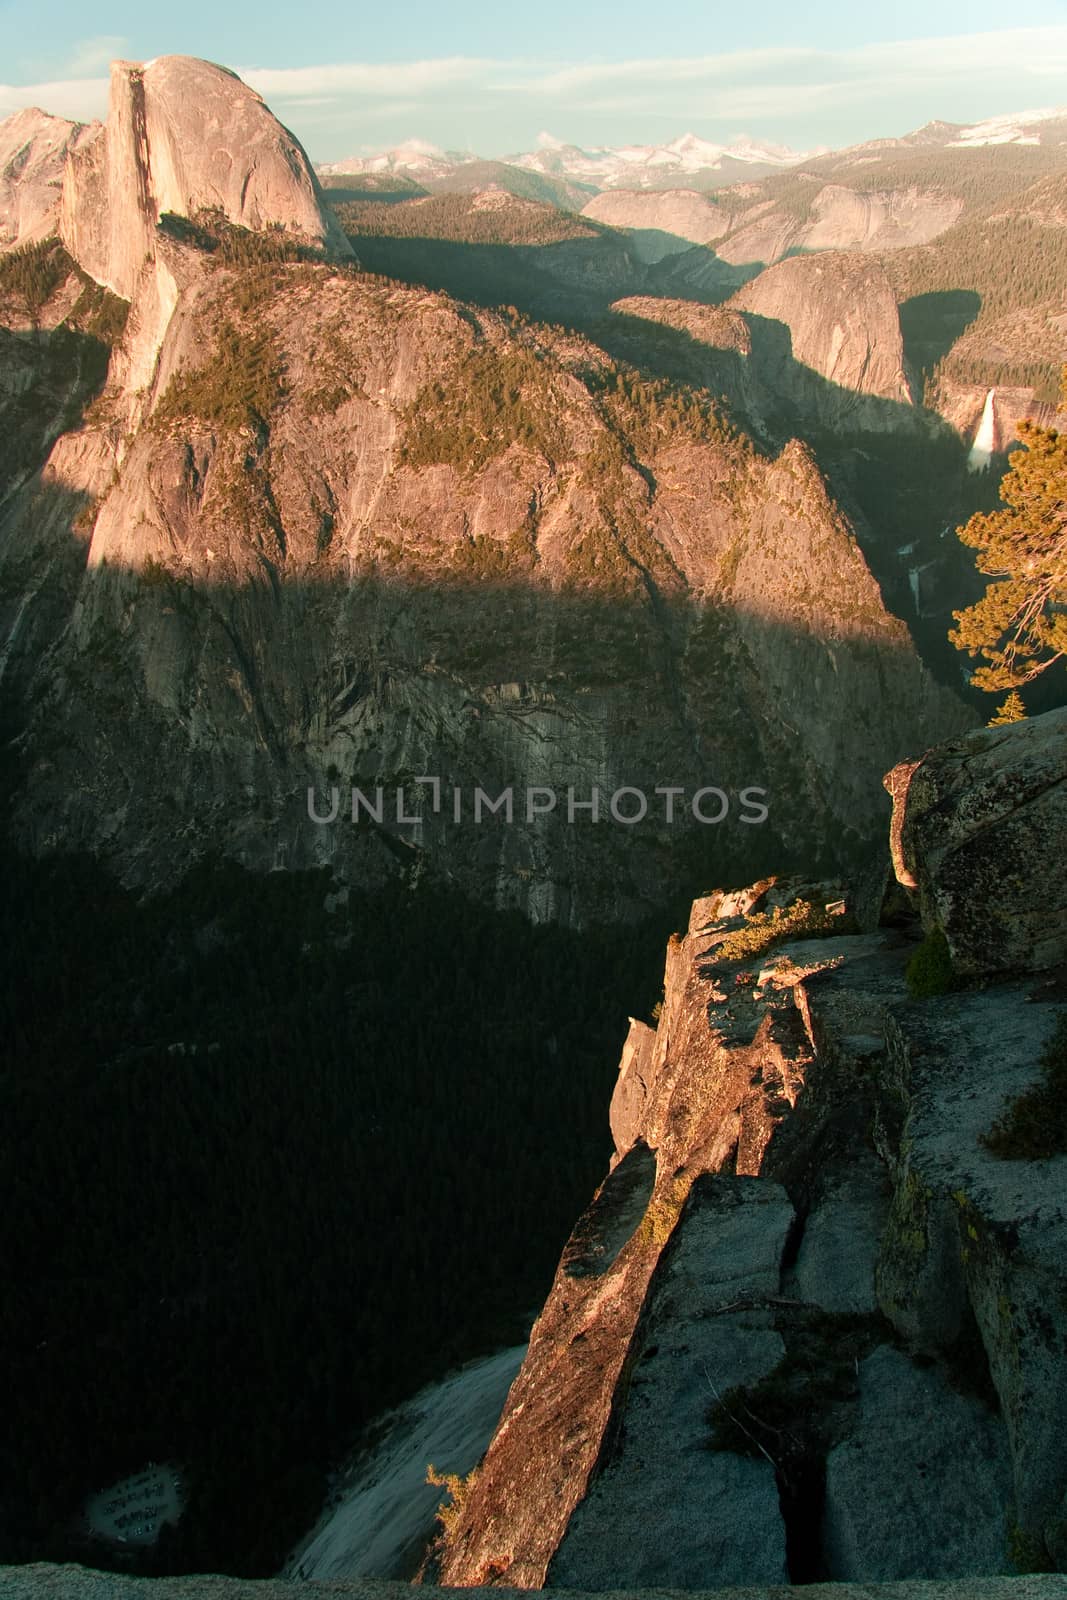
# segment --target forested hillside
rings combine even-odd
[[[908,317],[910,302],[923,301],[912,315],[920,340],[951,294],[967,310],[955,344],[924,370],[927,403],[936,405],[944,380],[988,386],[1014,384],[1034,387],[1037,401],[1057,401],[1065,338],[1063,318],[1067,302],[1067,226],[1053,224],[1046,211],[1031,215],[1024,196],[1015,209],[993,216],[962,221],[930,245],[888,254],[883,258]]]
[[[449,892],[355,892],[338,905],[325,873],[256,875],[205,862],[172,894],[140,905],[90,862],[68,857],[37,865],[6,855],[0,1092],[0,1203],[5,1219],[0,1354],[7,1392],[0,1456],[0,1560],[76,1559],[107,1565],[108,1551],[86,1542],[78,1519],[85,1497],[156,1459],[174,1462],[187,1484],[188,1510],[150,1560],[156,1569],[271,1573],[318,1510],[326,1465],[371,1417],[458,1361],[521,1337],[584,1196],[603,1176],[609,1151],[605,1115],[628,1010],[649,1011],[659,993],[665,920],[642,930],[599,929],[581,937],[477,906]]]
[[[348,200],[334,206],[350,238],[385,237],[416,239],[436,239],[473,244],[542,245],[577,239],[611,238],[614,231],[576,214],[490,190],[477,195],[451,194],[413,198],[397,204],[372,200]]]

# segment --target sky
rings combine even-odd
[[[388,148],[410,138],[493,157],[530,149],[547,138],[586,145],[666,142],[687,131],[724,144],[744,135],[805,151],[907,132],[935,118],[968,123],[1007,112],[1067,105],[1067,0],[1030,0],[1025,9],[974,0],[963,6],[901,0],[887,7],[842,0],[760,0],[760,5],[647,0],[526,0],[505,14],[497,0],[397,0],[394,4],[325,0],[268,8],[242,0],[184,0],[180,6],[144,6],[143,0],[50,0],[48,6],[0,0],[0,118],[29,103],[80,121],[105,114],[109,59],[146,60],[169,52],[197,55],[232,67],[262,95],[318,162]]]

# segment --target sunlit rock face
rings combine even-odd
[[[903,428],[916,425],[917,415],[905,370],[903,343],[896,298],[882,266],[864,255],[830,252],[789,258],[767,269],[735,295],[730,305],[752,316],[754,337],[764,381],[773,384],[776,361],[780,392],[825,426],[848,428]]]
[[[613,226],[634,230],[636,251],[642,260],[653,262],[686,249],[692,244],[706,245],[718,240],[730,227],[730,215],[705,195],[684,189],[661,192],[651,191],[607,191],[598,195],[584,206],[582,214]]]
[[[40,242],[56,231],[64,173],[69,152],[93,140],[99,130],[99,124],[86,126],[57,117],[35,108],[26,108],[0,122],[0,250]]]
[[[806,219],[762,200],[734,220],[728,237],[716,248],[723,259],[732,264],[763,263],[771,266],[791,252],[825,250],[877,252],[927,243],[947,230],[958,219],[964,204],[956,195],[913,187],[881,191],[857,191],[839,184],[827,184],[813,196]]]
[[[1067,1014],[1062,985],[1035,990],[1032,978],[915,1001],[905,981],[919,929],[901,922],[899,900],[882,925],[857,933],[836,885],[765,880],[733,895],[714,893],[695,901],[687,934],[671,938],[655,1028],[632,1022],[610,1114],[616,1162],[567,1244],[497,1431],[454,1519],[427,1563],[427,1575],[450,1587],[490,1583],[586,1592],[635,1588],[710,1591],[738,1584],[903,1584],[901,1596],[938,1593],[1016,1571],[1020,1556],[1062,1572],[1067,1564],[1067,1383],[1062,1370],[1066,1260],[1062,1190],[1065,1157],[1000,1161],[982,1140],[1009,1102],[1041,1079],[1041,1057]],[[930,828],[953,838],[952,814],[928,812]],[[976,918],[986,906],[979,877],[970,884]],[[863,920],[883,922],[879,895]],[[1029,754],[1015,750],[1025,780]]]
[[[79,847],[106,854],[127,880],[159,885],[213,849],[258,868],[326,866],[359,881],[434,869],[482,898],[569,923],[645,912],[692,879],[740,881],[775,865],[838,861],[876,836],[885,804],[879,778],[890,764],[971,719],[924,671],[905,627],[893,617],[809,450],[799,443],[761,447],[727,421],[712,389],[696,399],[622,371],[595,342],[318,260],[278,260],[256,235],[273,226],[344,255],[301,149],[233,73],[182,56],[114,65],[109,119],[69,150],[60,229],[77,267],[36,312],[44,338],[30,347],[8,315],[10,385],[0,369],[0,403],[20,419],[23,463],[0,488],[2,713],[20,744],[14,832],[29,848]],[[83,388],[45,387],[33,367],[50,350],[69,361],[63,323],[88,274],[131,302],[121,338],[113,311],[108,382],[85,415]],[[747,311],[706,311],[692,342],[745,369],[757,341]],[[162,216],[210,212],[253,230],[237,259],[205,247],[205,230],[158,225]],[[349,788],[388,792],[388,813],[350,823]],[[859,386],[864,404],[892,386],[841,359],[826,370]],[[474,790],[514,792],[514,818],[472,814]],[[418,775],[439,779],[441,800],[405,802],[395,792]],[[649,809],[630,823],[608,812],[613,794],[629,787]],[[102,353],[103,326],[83,313],[85,366]],[[766,821],[746,826],[743,790],[767,801]],[[697,819],[689,804],[701,788],[727,796]],[[845,288],[837,281],[826,316],[846,315]],[[549,790],[554,803],[530,815],[530,789]]]
[[[881,772],[916,744],[966,725],[967,713],[925,673],[903,625],[888,615],[853,535],[803,445],[767,455],[711,418],[661,418],[652,392],[602,402],[596,383],[606,358],[583,340],[314,263],[280,264],[255,284],[171,240],[143,277],[93,425],[63,436],[34,487],[9,501],[1,536],[12,588],[10,679],[30,761],[17,827],[28,843],[58,837],[113,855],[122,872],[158,879],[206,848],[220,848],[257,867],[331,865],[354,877],[437,863],[478,895],[570,922],[661,903],[667,884],[712,870],[739,878],[774,862],[859,845],[882,825]],[[519,822],[455,820],[450,804],[398,828],[392,796],[403,775],[438,775],[446,791],[515,788]],[[379,830],[310,821],[305,796],[354,782],[389,789],[392,818]],[[268,415],[250,423],[227,373],[255,350],[285,376],[260,401]],[[728,792],[732,810],[719,827],[683,820],[693,793],[707,784]],[[648,795],[649,817],[633,827],[611,819],[607,802],[624,785]],[[767,823],[743,825],[737,798],[746,786],[767,788]],[[530,785],[554,789],[558,805],[527,825],[521,800]],[[604,816],[567,818],[567,789],[586,802],[598,787]],[[521,379],[522,402],[502,411],[493,395],[510,374]],[[45,610],[37,579],[56,560],[70,579],[50,582]],[[657,786],[684,789],[673,824]]]
[[[230,222],[258,231],[276,227],[342,257],[351,253],[345,237],[323,203],[318,183],[301,145],[275,118],[259,96],[228,70],[188,56],[165,56],[146,64],[113,62],[107,123],[72,150],[64,183],[59,231],[72,255],[96,280],[131,300],[143,262],[152,254],[156,222],[167,212],[190,218],[203,211],[220,211]]]

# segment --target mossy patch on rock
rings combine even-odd
[[[745,925],[725,937],[712,953],[714,960],[737,961],[755,959],[786,939],[820,938],[835,932],[842,933],[855,931],[851,919],[843,921],[840,913],[830,911],[807,900],[800,899],[785,908],[775,906],[771,911],[751,913],[746,919]]]
[[[909,961],[905,975],[909,991],[914,998],[927,998],[949,992],[954,986],[955,981],[950,950],[945,934],[936,927],[926,936]]]
[[[992,1155],[1009,1160],[1040,1160],[1067,1153],[1067,1017],[1061,1017],[1053,1035],[1041,1056],[1042,1076],[1039,1082],[1011,1103],[987,1134],[981,1135],[981,1142]]]

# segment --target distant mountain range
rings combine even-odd
[[[318,166],[323,177],[356,176],[404,179],[431,189],[482,187],[490,168],[513,178],[501,185],[515,190],[515,172],[530,174],[529,197],[549,198],[546,186],[556,197],[562,185],[571,204],[580,193],[587,197],[606,189],[660,189],[694,185],[704,190],[729,185],[750,177],[757,178],[806,160],[806,155],[785,147],[742,138],[724,146],[687,133],[667,144],[585,148],[544,137],[540,148],[490,162],[470,152],[444,150],[419,139],[411,139],[392,149]]]
[[[683,187],[710,190],[761,177],[831,154],[826,148],[803,152],[757,138],[741,137],[727,144],[717,143],[688,132],[666,144],[583,147],[544,136],[539,149],[489,161],[471,152],[445,150],[415,137],[391,149],[319,165],[318,172],[328,179],[346,175],[401,179],[430,189],[483,187],[495,173],[521,171],[581,193],[615,189],[665,189]],[[871,141],[841,155],[915,147],[971,148],[989,145],[1035,145],[1067,142],[1067,108],[1004,114],[970,126],[936,121],[902,137]]]

